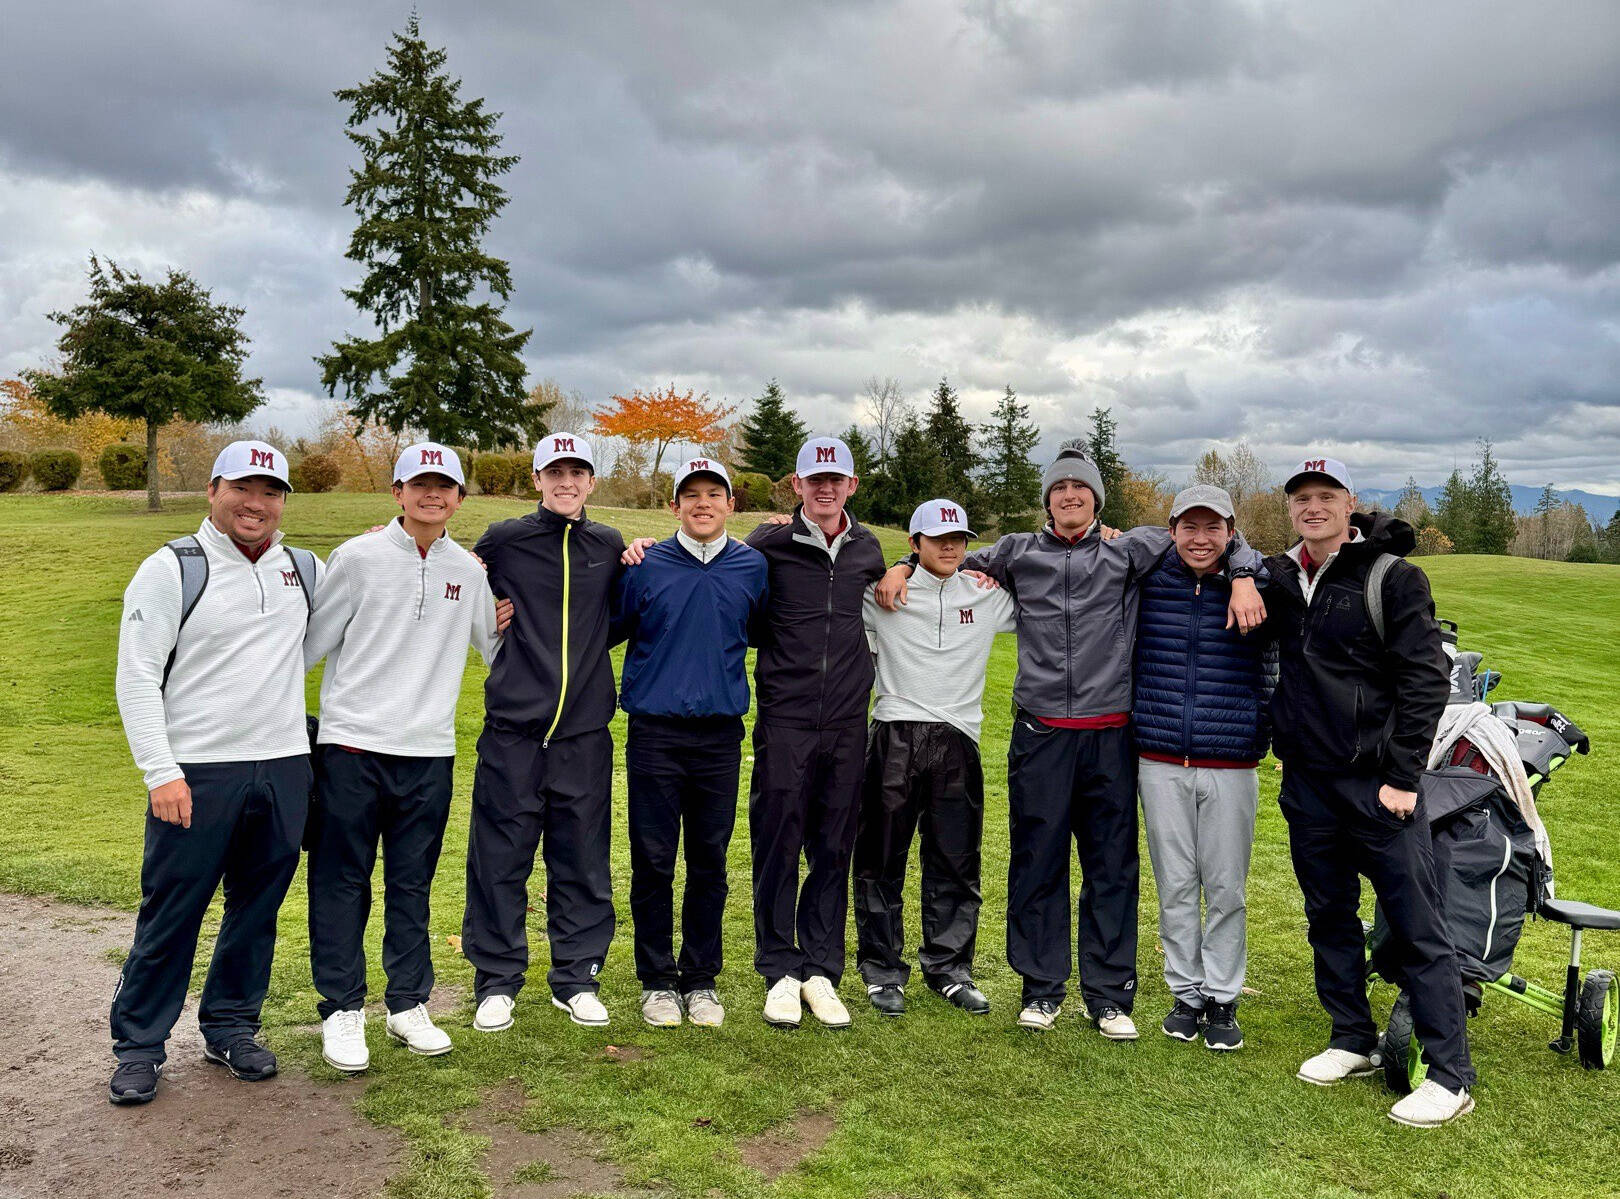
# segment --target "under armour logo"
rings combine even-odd
[[[1307,471],[1324,472],[1326,468],[1326,464],[1325,460],[1306,460],[1303,467]]]
[[[960,523],[960,521],[957,508],[951,507],[941,507],[939,511],[939,516],[942,523]]]
[[[136,609],[128,618],[128,622],[144,622],[144,618],[140,609]]]
[[[281,574],[285,586],[294,587],[301,587],[301,582],[296,570],[281,570]]]
[[[421,450],[420,465],[443,465],[443,452],[439,450]]]
[[[575,444],[573,438],[554,437],[553,442],[553,453],[570,452],[575,452]]]
[[[262,467],[274,470],[275,466],[273,453],[256,449],[250,449],[250,467]]]
[[[836,447],[816,447],[816,463],[836,463]]]
[[[444,598],[459,601],[460,596],[461,584],[456,584],[446,583],[445,588]]]
[[[974,611],[970,609],[959,609],[959,624],[970,624],[974,623]]]

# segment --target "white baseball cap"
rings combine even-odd
[[[438,474],[450,479],[465,489],[466,481],[461,463],[455,451],[438,443],[424,442],[407,447],[401,454],[394,469],[393,483],[403,483],[422,474]]]
[[[856,474],[851,453],[845,442],[834,437],[818,437],[806,441],[798,452],[795,473],[801,478],[819,474],[838,474],[854,478]]]
[[[965,509],[951,499],[937,498],[925,502],[917,507],[910,518],[909,531],[911,535],[923,535],[935,537],[956,533],[966,534],[971,540],[978,536],[968,527]]]
[[[675,472],[672,492],[672,496],[678,498],[682,484],[694,474],[706,474],[716,477],[725,485],[728,496],[732,494],[732,483],[724,465],[718,461],[708,458],[700,457],[684,461]]]
[[[595,467],[591,444],[588,440],[579,434],[563,431],[545,435],[533,451],[533,471],[539,472],[552,463],[566,459],[580,460],[595,473]]]
[[[1298,487],[1302,480],[1310,476],[1324,477],[1333,483],[1353,493],[1354,489],[1348,469],[1341,461],[1331,458],[1305,459],[1291,471],[1284,485],[1285,493],[1291,493]]]
[[[261,476],[277,480],[288,492],[292,491],[287,472],[288,465],[282,452],[262,441],[247,440],[232,442],[223,448],[216,458],[209,479],[236,480],[249,477]]]

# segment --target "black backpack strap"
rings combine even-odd
[[[176,632],[176,646],[172,649],[165,666],[161,686],[165,687],[176,659],[179,634],[200,600],[208,584],[209,568],[206,555],[195,534],[170,541],[167,546],[176,556],[181,570],[181,610]]]
[[[1390,553],[1381,553],[1375,560],[1367,575],[1364,596],[1367,615],[1381,643],[1387,643],[1383,593],[1384,582],[1391,569],[1401,560],[1398,556]]]

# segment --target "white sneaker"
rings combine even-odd
[[[1023,1008],[1017,1020],[1017,1026],[1036,1031],[1047,1032],[1053,1029],[1061,1012],[1061,1006],[1055,1001],[1047,999],[1032,1001]]]
[[[450,1052],[453,1046],[449,1035],[435,1025],[424,1005],[419,1004],[401,1013],[389,1013],[385,1023],[386,1033],[392,1038],[403,1042],[410,1052],[425,1056],[437,1056]]]
[[[764,1007],[763,1015],[766,1022],[777,1027],[798,1028],[802,1018],[801,993],[801,981],[791,976],[787,976],[777,981],[769,990]]]
[[[322,1057],[327,1064],[338,1070],[354,1073],[366,1070],[369,1064],[369,1051],[365,1037],[366,1014],[361,1010],[334,1012],[322,1022]]]
[[[1391,1119],[1406,1126],[1420,1128],[1437,1127],[1472,1111],[1476,1104],[1466,1089],[1453,1093],[1432,1079],[1426,1079],[1417,1089],[1394,1104],[1389,1113]]]
[[[511,1028],[514,1022],[513,1011],[516,1003],[513,996],[502,994],[496,994],[485,997],[479,1004],[473,1022],[473,1029],[482,1032],[498,1032]]]
[[[642,991],[641,1012],[645,1023],[653,1027],[678,1027],[682,1023],[683,1013],[679,997],[675,991],[666,989]]]
[[[719,1027],[723,1024],[725,1012],[714,989],[700,989],[686,993],[684,1000],[688,1022],[698,1027]]]
[[[1350,1078],[1362,1077],[1373,1074],[1378,1069],[1370,1057],[1337,1048],[1330,1048],[1304,1062],[1295,1076],[1300,1080],[1319,1086],[1331,1086]]]
[[[1131,1016],[1115,1008],[1107,1007],[1099,1010],[1093,1020],[1094,1024],[1104,1038],[1116,1041],[1133,1041],[1139,1038],[1138,1030]]]
[[[830,980],[824,976],[815,976],[804,981],[801,988],[801,997],[812,1013],[824,1026],[831,1028],[845,1028],[851,1024],[850,1013],[840,999]]]
[[[579,991],[565,1001],[553,997],[552,1001],[554,1006],[567,1012],[571,1021],[576,1024],[587,1027],[605,1027],[609,1022],[609,1014],[594,991]]]

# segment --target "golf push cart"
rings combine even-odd
[[[1620,984],[1610,970],[1593,969],[1582,978],[1583,932],[1620,932],[1620,912],[1554,896],[1551,847],[1535,804],[1547,779],[1575,753],[1589,753],[1590,739],[1575,723],[1548,704],[1485,702],[1500,675],[1480,668],[1481,654],[1456,651],[1456,625],[1442,621],[1453,662],[1452,691],[1422,786],[1433,839],[1437,872],[1445,879],[1446,918],[1461,966],[1469,1016],[1477,1015],[1486,993],[1510,998],[1560,1022],[1560,1032],[1548,1047],[1564,1055],[1574,1050],[1585,1069],[1605,1069],[1613,1062],[1620,1037]],[[1549,990],[1511,972],[1514,951],[1529,915],[1563,924],[1571,930],[1570,954],[1562,993]],[[1389,1086],[1398,1093],[1408,1093],[1423,1080],[1427,1068],[1415,1034],[1406,994],[1397,998],[1376,1055]],[[1376,912],[1369,938],[1369,985],[1378,978],[1400,985],[1399,957],[1381,911]]]

